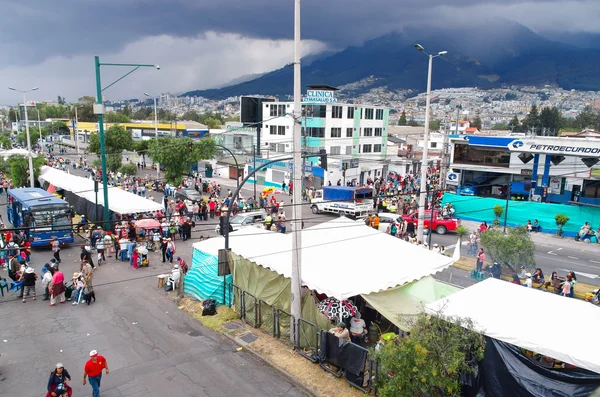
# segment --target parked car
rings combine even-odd
[[[391,223],[395,222],[399,223],[403,221],[402,217],[396,213],[386,212],[382,212],[377,214],[379,215],[380,221],[378,230],[385,232],[387,231],[387,229],[391,224]]]
[[[177,191],[175,195],[175,197],[180,199],[181,200],[188,200],[194,202],[201,202],[202,200],[202,195],[194,189],[182,189],[178,191]]]
[[[424,223],[424,228],[431,230],[435,230],[437,234],[443,235],[450,231],[456,231],[456,229],[460,224],[460,219],[454,218],[444,219],[438,211],[434,211],[433,218],[433,227],[430,226],[431,220],[431,210],[425,210]],[[416,213],[412,215],[404,215],[402,216],[405,220],[413,222],[417,227],[418,223],[418,214]]]
[[[243,212],[231,217],[230,222],[231,230],[235,231],[240,229],[241,227],[254,225],[263,224],[267,216],[266,210],[258,210],[260,211]],[[220,225],[216,225],[215,230],[216,234],[220,234]]]

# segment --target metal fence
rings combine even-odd
[[[323,365],[327,362],[319,362],[320,333],[327,330],[319,330],[316,325],[302,318],[295,320],[291,314],[282,309],[271,306],[266,302],[243,290],[231,282],[232,307],[240,318],[248,324],[261,329],[286,343],[291,343],[298,354],[314,363],[320,363],[323,368],[339,377],[343,375],[342,369],[334,370]],[[365,348],[359,347],[367,352],[367,359],[365,363],[364,371],[362,376],[346,376],[346,383],[366,393],[373,391],[377,394],[376,387],[378,375],[378,363],[371,358]],[[295,334],[295,340],[291,340],[291,334]]]
[[[263,300],[259,300],[258,306],[259,312],[260,328],[265,331],[269,333],[273,336],[276,336],[276,312],[274,308]]]

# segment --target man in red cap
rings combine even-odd
[[[102,370],[105,369],[106,374],[109,375],[109,369],[106,360],[103,356],[99,356],[97,350],[92,350],[90,353],[90,359],[86,363],[84,367],[83,384],[84,386],[86,383],[86,379],[87,377],[92,388],[92,397],[100,397],[100,385],[102,374]]]

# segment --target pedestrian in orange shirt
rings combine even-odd
[[[83,384],[84,386],[86,383],[86,379],[87,377],[92,388],[92,397],[100,397],[100,386],[102,374],[102,370],[105,369],[106,374],[109,375],[109,369],[106,360],[103,356],[99,356],[97,350],[92,350],[90,353],[90,360],[87,361],[84,367]]]

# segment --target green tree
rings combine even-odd
[[[541,112],[539,117],[539,121],[542,128],[540,130],[538,135],[551,136],[557,136],[559,131],[561,127],[561,118],[560,111],[555,107],[550,108],[548,107],[544,107]]]
[[[535,269],[535,261],[534,256],[535,246],[532,240],[528,234],[527,228],[523,226],[524,227],[510,228],[506,235],[500,230],[494,229],[488,230],[481,234],[481,241],[492,260],[508,267],[514,272],[516,267],[520,266],[524,266],[529,269]]]
[[[521,123],[516,115],[511,120],[508,125],[509,129],[510,129],[514,132],[520,132],[521,130]]]
[[[117,170],[123,174],[132,176],[136,174],[137,170],[137,166],[135,164],[131,163],[127,164],[124,164]]]
[[[78,121],[85,122],[97,122],[98,120],[97,116],[93,113],[93,106],[96,102],[95,98],[90,96],[85,96],[78,99],[78,103],[73,106],[77,106],[77,111]],[[75,118],[75,110],[71,109],[69,113],[69,118]]]
[[[147,107],[141,107],[143,108],[139,108],[131,115],[131,119],[138,120],[144,120],[148,119],[152,117],[153,119],[153,108]],[[159,110],[159,114],[160,116],[160,112]]]
[[[441,121],[436,119],[431,119],[429,125],[429,130],[432,131],[439,131],[441,125]]]
[[[493,221],[493,225],[495,226],[499,226],[500,222],[499,219],[502,215],[504,211],[504,210],[503,206],[497,204],[493,207],[494,217],[495,215],[495,220]]]
[[[125,130],[124,128],[117,124],[108,128],[105,133],[105,147],[107,167],[110,171],[116,172],[122,166],[122,154],[123,150],[132,150],[133,146],[133,141],[131,133]],[[100,155],[100,141],[98,133],[92,133],[90,136],[90,143],[88,149],[89,151]]]
[[[492,130],[508,130],[510,129],[509,125],[505,122],[499,122],[501,123],[496,123],[492,128]]]
[[[534,129],[537,135],[540,131],[540,123],[538,109],[536,105],[534,103],[534,106],[533,104],[529,113],[523,121],[523,128],[527,131],[530,129]]]
[[[191,121],[200,122],[200,116],[197,112],[193,111],[186,111],[180,118],[183,120],[187,120]]]
[[[439,395],[437,390],[442,389],[446,396],[461,396],[461,389],[460,374],[474,373],[474,368],[470,364],[467,358],[472,357],[479,362],[483,357],[485,342],[484,336],[474,331],[472,321],[468,319],[455,318],[447,319],[442,316],[431,316],[420,314],[412,325],[410,335],[395,342],[389,342],[383,345],[379,351],[374,353],[380,364],[379,373],[384,375],[378,378],[378,394],[383,397]]]
[[[35,145],[38,141],[40,136],[39,133],[38,129],[36,127],[30,126],[29,130],[30,132],[30,139],[31,145]],[[19,144],[23,146],[27,146],[27,138],[26,129],[23,129],[23,131],[17,135],[16,139]]]
[[[562,230],[564,226],[570,219],[569,217],[563,214],[557,214],[555,217],[555,221],[557,226],[557,230],[556,233],[558,236],[562,236],[563,232]]]
[[[213,140],[208,138],[195,142],[190,138],[180,138],[167,137],[154,140],[149,144],[149,154],[153,160],[158,162],[165,167],[165,177],[169,183],[180,184],[183,175],[190,172],[192,165],[196,164],[198,160],[213,158],[215,153],[215,144]]]
[[[10,173],[13,183],[16,187],[20,187],[29,186],[29,167],[28,158],[24,156],[12,156],[8,159],[8,163],[10,168]],[[39,177],[41,168],[45,163],[45,159],[41,157],[32,158],[34,173],[34,177],[35,181]]]
[[[405,111],[403,111],[399,119],[398,124],[398,125],[403,126],[407,125],[407,120]]]
[[[129,123],[130,121],[129,117],[126,115],[122,113],[116,112],[107,112],[104,116],[104,121],[107,123]]]
[[[0,136],[0,145],[2,148],[3,149],[11,149],[12,147],[12,140],[7,136],[3,134],[1,135]]]
[[[481,116],[477,116],[471,121],[470,126],[478,129],[479,130],[483,129],[482,128],[482,121],[480,117]]]
[[[577,127],[581,130],[589,128],[593,129],[600,130],[600,111],[596,111],[590,106],[586,106],[582,112],[577,116],[575,120]]]

